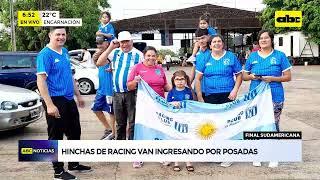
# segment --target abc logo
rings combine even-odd
[[[275,27],[302,27],[302,11],[276,11],[275,14]]]
[[[300,17],[291,17],[288,15],[284,16],[286,17],[279,17],[275,20],[278,22],[281,23],[292,22],[290,23],[296,22],[300,22]]]
[[[33,148],[21,148],[21,154],[33,154]]]

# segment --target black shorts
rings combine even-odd
[[[205,96],[204,95],[204,100],[206,103],[215,104],[221,104],[233,101],[228,98],[228,97],[230,93],[231,92],[227,92],[225,93],[216,93]]]

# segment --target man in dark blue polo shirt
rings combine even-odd
[[[49,34],[50,41],[48,45],[40,51],[37,57],[37,84],[41,95],[44,100],[44,105],[46,113],[46,118],[48,126],[48,140],[63,140],[63,135],[65,134],[68,140],[80,140],[81,131],[78,108],[74,99],[75,94],[80,107],[84,107],[84,102],[80,95],[78,88],[72,76],[71,66],[67,49],[63,47],[66,40],[66,29],[63,27],[52,27]],[[75,179],[77,178],[64,170],[64,162],[53,162],[53,167],[55,172],[54,177],[56,179]],[[77,162],[68,162],[68,171],[77,171],[82,172],[91,170],[91,167],[81,165]]]

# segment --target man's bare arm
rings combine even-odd
[[[83,99],[82,98],[81,94],[80,94],[76,80],[73,78],[73,80],[74,92],[78,102],[79,107],[84,107],[85,104]]]
[[[49,95],[48,86],[47,88],[46,78],[47,80],[46,74],[38,74],[37,77],[37,85],[40,92],[40,94],[44,101],[47,107],[47,111],[48,115],[55,116],[53,117],[59,118],[60,116],[59,112],[57,108],[54,104],[50,96]]]
[[[99,49],[93,54],[92,59],[95,65],[97,65],[98,57],[99,59],[100,55],[107,49]]]
[[[116,42],[112,41],[111,42],[109,46],[106,51],[105,51],[100,55],[96,64],[98,66],[103,66],[111,62],[110,61],[109,59],[108,61],[108,57],[109,55],[112,51],[114,49],[119,45],[114,43]]]

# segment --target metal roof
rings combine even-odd
[[[209,13],[210,15],[210,25],[217,28],[217,29],[243,33],[255,31],[261,29],[261,24],[257,16],[261,14],[258,12],[249,11],[209,4],[203,4],[205,5],[196,6],[188,8],[171,11],[155,14],[144,16],[121,20],[113,22],[117,30],[121,31],[126,30],[132,32],[140,32],[144,31],[157,30],[161,31],[168,30],[173,33],[181,32],[184,33],[190,32],[193,33],[198,26],[199,18],[202,14]]]

